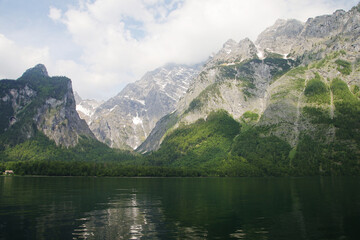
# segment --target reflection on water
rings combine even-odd
[[[92,178],[0,177],[0,239],[260,239],[292,240],[303,239],[358,239],[358,230],[360,226],[360,178],[184,178],[152,178],[146,179],[138,178]]]
[[[97,239],[101,238],[106,239],[139,239],[145,235],[152,238],[156,235],[156,225],[151,218],[155,216],[158,220],[162,219],[160,205],[162,204],[158,201],[153,201],[145,202],[147,201],[137,199],[137,194],[132,192],[132,190],[121,189],[118,194],[113,196],[106,205],[107,209],[95,210],[85,213],[83,218],[77,219],[79,227],[75,229],[73,233],[74,239]]]
[[[179,222],[167,223],[165,215],[163,213],[162,203],[160,198],[149,198],[145,195],[140,193],[134,193],[134,189],[118,189],[118,193],[110,198],[107,203],[101,203],[97,204],[107,207],[104,209],[91,211],[84,214],[84,217],[76,220],[78,225],[74,230],[72,234],[74,239],[162,239],[166,239],[166,236],[175,235],[184,239],[199,239],[199,237],[206,238],[207,235],[205,230],[195,227],[182,227]]]

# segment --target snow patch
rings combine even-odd
[[[166,92],[164,90],[165,95],[166,95],[170,98],[177,102],[179,100],[170,95]]]
[[[260,60],[262,60],[266,57],[264,57],[264,52],[262,51],[260,46],[257,45],[255,46],[257,50],[257,55]]]
[[[167,83],[159,83],[161,89],[164,90],[166,87]]]
[[[124,98],[126,98],[132,101],[136,101],[143,105],[145,105],[145,101],[144,100],[140,100],[135,98],[133,98],[127,95],[125,95]]]
[[[111,112],[116,109],[117,105],[114,106],[114,107],[109,110]]]
[[[224,49],[226,53],[226,54],[230,54],[232,52],[231,48],[226,48]]]
[[[145,100],[137,100],[136,98],[136,102],[137,101],[143,105],[145,105]]]
[[[133,123],[133,124],[138,125],[143,123],[141,119],[137,116],[132,119]]]
[[[84,114],[88,116],[91,116],[92,115],[92,111],[83,107],[82,105],[76,105],[76,109],[78,112],[82,112]]]

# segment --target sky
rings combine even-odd
[[[297,19],[305,22],[308,18],[331,13],[338,9],[348,10],[360,1],[358,0],[194,0],[0,0],[0,79],[17,79],[27,69],[43,62],[51,76],[68,76],[72,81],[74,90],[78,92],[82,98],[105,100],[116,95],[129,83],[139,79],[147,72],[169,63],[185,64],[190,65],[205,61],[212,54],[217,52],[228,39],[240,40],[247,37],[254,41],[259,34],[278,19]]]

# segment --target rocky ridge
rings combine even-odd
[[[159,136],[159,132],[167,134],[182,124],[191,124],[201,118],[206,118],[209,113],[215,110],[224,109],[239,121],[246,121],[244,113],[250,113],[258,116],[252,124],[269,128],[268,134],[276,136],[290,143],[293,147],[297,145],[306,132],[318,141],[322,141],[320,136],[333,136],[328,139],[334,139],[335,130],[334,126],[326,126],[312,123],[307,113],[310,107],[322,109],[321,111],[328,112],[330,118],[334,117],[334,102],[325,103],[311,102],[305,94],[308,84],[318,80],[322,82],[327,89],[331,89],[333,79],[338,78],[345,82],[351,90],[360,85],[359,75],[360,21],[360,4],[347,12],[339,10],[332,14],[309,19],[304,23],[294,20],[278,20],[275,25],[265,30],[253,44],[248,38],[238,43],[230,39],[223,47],[205,66],[189,88],[188,92],[180,101],[173,115],[177,120],[170,123],[164,119],[160,121],[147,140],[138,149],[141,153],[158,149],[164,136]],[[243,52],[251,53],[244,58]],[[333,96],[334,92],[328,91],[329,96]],[[254,53],[254,45],[258,49]]]

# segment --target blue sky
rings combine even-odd
[[[191,64],[200,62],[219,49],[227,39],[232,38],[238,41],[246,37],[255,40],[258,34],[273,23],[279,18],[294,18],[304,21],[308,18],[323,14],[329,14],[340,8],[347,10],[357,4],[358,0],[339,0],[335,1],[317,0],[245,0],[102,0],[0,0],[0,78],[17,78],[27,69],[40,62],[46,65],[50,75],[66,75],[72,79],[74,88],[84,98],[106,99],[115,95],[128,83],[139,79],[144,73],[169,62]]]
[[[66,26],[54,23],[48,16],[49,10],[49,5],[55,6],[62,9],[66,9],[69,4],[77,5],[77,0],[54,0],[50,1],[46,0],[38,0],[34,1],[28,0],[0,0],[0,32],[10,38],[15,40],[21,44],[30,44],[30,45],[42,47],[45,41],[47,43],[60,38],[65,40],[67,36],[63,36],[66,31]]]

